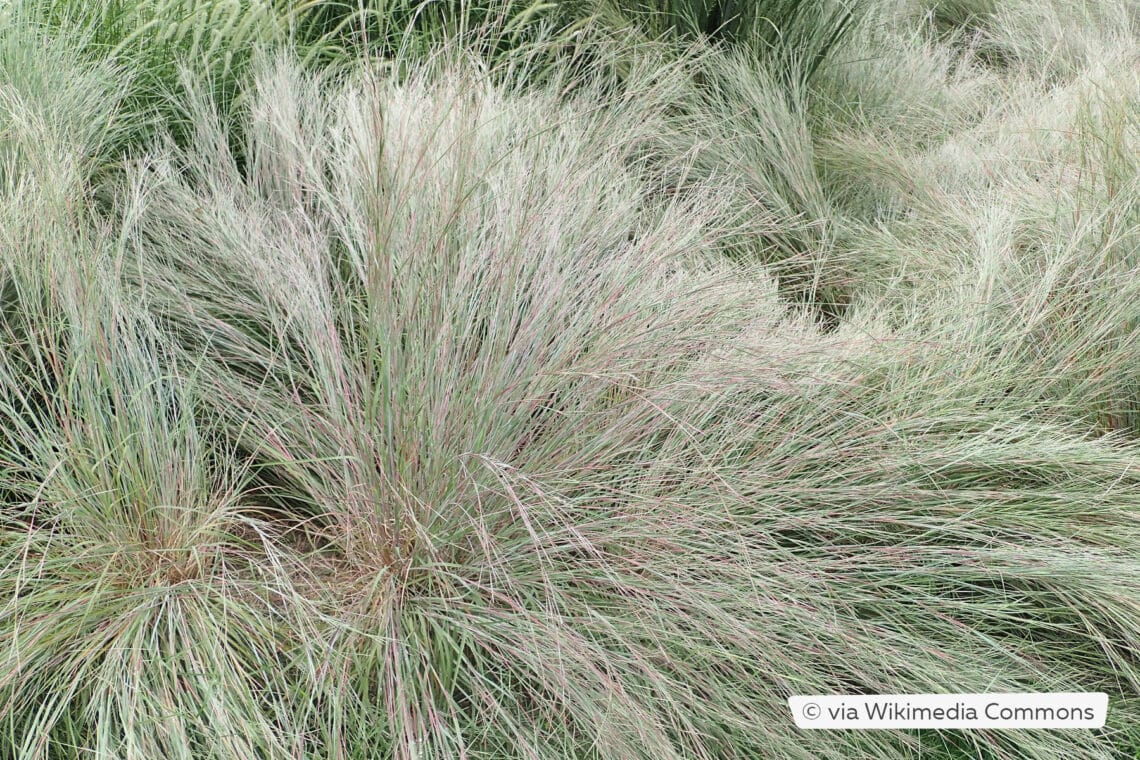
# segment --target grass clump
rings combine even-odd
[[[567,56],[563,38],[497,59],[472,39],[497,39],[490,7],[443,6],[436,45],[430,15],[405,23],[424,43],[340,49],[330,67],[306,45],[348,33],[331,6],[308,41],[260,33],[231,97],[215,89],[201,64],[154,48],[169,72],[123,50],[101,60],[86,38],[12,23],[0,35],[0,230],[7,249],[0,279],[0,758],[359,758],[1058,758],[1114,760],[1137,743],[1140,708],[1140,518],[1136,418],[1136,85],[1119,8],[1081,27],[1105,49],[1046,61],[1028,45],[997,67],[968,36],[934,26],[922,6],[881,1],[812,34],[829,44],[826,67],[794,36],[780,38],[799,58],[713,41],[728,12],[695,5],[673,42],[617,35]],[[1108,691],[1108,725],[1101,731],[799,732],[786,709],[789,694]],[[966,13],[961,2],[944,12],[998,40],[1005,9]],[[166,82],[147,106],[114,83],[157,74]],[[519,9],[549,32],[565,6]]]
[[[899,328],[895,342],[856,340],[858,321],[828,339],[789,314],[765,276],[715,263],[718,247],[737,232],[721,209],[740,189],[704,180],[662,195],[636,161],[671,125],[659,104],[674,102],[685,80],[658,76],[625,95],[622,110],[598,109],[588,89],[578,102],[514,92],[444,67],[396,83],[364,78],[335,88],[282,63],[265,71],[251,106],[251,169],[238,172],[201,103],[199,150],[142,166],[127,195],[134,284],[185,352],[203,365],[232,436],[245,441],[284,518],[304,527],[319,555],[330,653],[312,712],[336,716],[319,733],[332,747],[400,756],[716,757],[733,751],[814,757],[904,753],[919,740],[904,736],[807,737],[779,732],[787,692],[838,690],[1015,690],[1091,682],[1116,690],[1135,676],[1128,608],[1134,517],[1125,479],[1133,456],[1007,405],[973,413],[981,381],[951,391],[943,379],[956,345],[928,346]],[[970,747],[1107,757],[1108,741],[1060,735],[972,736]],[[1069,603],[1083,616],[1056,616]]]
[[[0,650],[6,674],[1,685],[0,744],[6,757],[65,757],[88,751],[102,757],[235,758],[285,754],[293,731],[291,715],[280,710],[294,687],[276,667],[289,643],[272,561],[265,528],[244,513],[242,476],[220,460],[193,419],[193,396],[164,378],[156,342],[138,337],[146,330],[119,314],[102,321],[87,311],[95,305],[58,303],[58,293],[41,311],[17,299],[26,319],[8,323],[2,377],[5,517],[0,547],[4,606],[0,616]]]
[[[126,299],[109,264],[118,244],[90,205],[90,181],[102,147],[114,142],[116,105],[108,70],[85,69],[52,47],[29,56],[22,40],[9,33],[1,43],[7,70],[4,82],[4,192],[0,207],[0,228],[7,252],[0,270],[0,568],[0,659],[0,757],[112,757],[249,758],[282,754],[290,743],[292,716],[281,708],[294,686],[278,669],[261,670],[292,648],[279,599],[290,585],[279,586],[269,527],[247,512],[244,468],[201,418],[191,373],[181,373],[146,317]]]

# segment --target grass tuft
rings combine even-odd
[[[0,758],[590,758],[1118,758],[1134,751],[1140,732],[1140,539],[1136,289],[1140,227],[1135,13],[1108,0],[1073,10],[1047,0],[1001,3],[590,3],[387,4],[118,3],[101,6],[27,0],[7,8],[0,34],[0,511]],[[790,694],[1107,691],[1108,725],[1099,731],[808,732],[795,729],[785,701]]]

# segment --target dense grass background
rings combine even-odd
[[[0,675],[0,758],[792,758],[1128,758],[1140,753],[1140,8],[1126,0],[864,1],[283,2],[14,0],[0,9]],[[1037,691],[1108,691],[1108,725],[1102,731],[800,732],[786,711],[788,694]]]

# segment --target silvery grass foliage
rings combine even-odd
[[[1084,21],[1085,9],[1073,7],[1063,21],[1091,43],[1065,73],[1025,54],[996,67],[967,49],[957,52],[910,29],[867,29],[853,39],[854,56],[886,45],[897,53],[894,60],[860,62],[822,86],[815,148],[824,184],[835,201],[855,252],[847,257],[868,310],[926,315],[923,330],[964,346],[979,358],[969,370],[1004,387],[1003,404],[1018,406],[1035,415],[1078,420],[1095,432],[1136,431],[1137,251],[1140,247],[1140,187],[1135,156],[1140,138],[1140,78],[1136,74],[1140,51],[1123,9],[1097,5],[1100,23]]]
[[[117,71],[109,66],[82,67],[69,49],[34,47],[8,29],[0,37],[0,91],[3,97],[0,220],[5,253],[0,269],[0,726],[0,757],[220,758],[286,756],[294,731],[292,714],[282,709],[294,685],[274,663],[287,651],[289,578],[279,571],[279,551],[266,537],[275,530],[245,509],[247,474],[197,412],[200,406],[190,370],[183,374],[147,317],[124,298],[111,266],[119,241],[111,226],[96,220],[87,183],[102,150],[116,139]]]
[[[249,456],[258,493],[289,551],[313,550],[297,590],[320,609],[320,629],[293,650],[308,705],[291,704],[320,751],[363,757],[907,757],[922,749],[1010,757],[1113,758],[1119,734],[1134,725],[1137,672],[1136,449],[1120,439],[1096,440],[1074,421],[1037,419],[978,371],[957,380],[962,344],[931,331],[925,312],[865,313],[824,336],[780,301],[764,273],[728,266],[717,257],[723,240],[738,234],[721,207],[741,196],[734,180],[657,184],[641,162],[673,125],[663,105],[677,101],[687,80],[654,70],[632,72],[628,89],[561,99],[552,92],[516,92],[442,58],[396,82],[371,68],[344,82],[308,75],[286,60],[264,66],[249,100],[249,166],[239,169],[208,99],[190,89],[185,102],[197,136],[188,152],[169,147],[136,166],[119,195],[125,252],[116,267],[197,375],[234,448]],[[1115,696],[1109,731],[1096,733],[808,734],[793,730],[783,699],[790,693],[996,691],[1105,689]],[[682,155],[665,174],[683,177],[692,158]]]
[[[229,102],[238,97],[251,53],[257,47],[286,45],[291,38],[297,12],[312,3],[296,3],[279,0],[107,0],[96,2],[69,0],[13,0],[0,7],[0,23],[40,33],[47,39],[60,38],[77,53],[94,61],[115,61],[128,76],[118,84],[133,113],[123,149],[132,149],[152,138],[156,132],[166,132],[177,126],[165,108],[167,94],[177,83],[178,71],[183,62],[191,62],[204,83],[220,101]]]
[[[62,44],[41,57],[18,30],[2,39],[2,334],[0,353],[0,657],[0,755],[8,757],[787,758],[914,757],[1118,758],[1138,725],[1140,594],[1137,451],[1123,426],[1100,425],[1080,400],[1128,401],[1128,301],[1105,303],[1127,280],[1131,130],[1127,99],[1059,98],[1086,137],[1062,141],[1043,161],[1073,181],[1054,207],[1048,189],[1007,207],[994,187],[1031,187],[1009,158],[996,186],[986,164],[957,158],[969,138],[1017,156],[1029,148],[967,127],[1004,122],[999,108],[923,146],[930,111],[900,112],[895,170],[933,190],[862,229],[863,209],[821,185],[810,192],[899,267],[872,279],[828,333],[781,299],[769,271],[727,263],[721,253],[748,235],[774,241],[794,221],[765,201],[812,161],[790,157],[781,165],[741,127],[741,164],[722,144],[734,127],[696,131],[677,103],[732,114],[732,102],[693,92],[688,65],[632,56],[623,82],[582,80],[553,69],[543,89],[514,88],[459,56],[357,68],[350,77],[309,72],[284,57],[259,64],[245,99],[240,162],[227,119],[193,75],[173,102],[192,141],[154,145],[109,187],[95,187],[95,164],[136,117],[118,105],[117,70],[83,61]],[[794,729],[784,701],[789,693],[1103,690],[1113,697],[1106,732],[806,733]],[[741,96],[742,122],[781,113],[781,102]],[[1112,172],[1093,171],[1078,148],[1096,144],[1115,157]],[[938,41],[915,41],[907,54],[933,57],[924,73],[938,83]],[[1006,239],[998,223],[969,236],[984,213],[1021,220]],[[983,240],[1029,240],[1000,257]],[[1007,77],[979,68],[980,89]],[[777,179],[739,171],[751,159]],[[789,152],[810,147],[797,125]],[[878,176],[856,156],[848,170]],[[757,74],[742,91],[765,94]]]
[[[732,177],[730,185],[737,193],[725,216],[735,213],[744,233],[725,243],[724,253],[732,258],[764,263],[779,281],[782,295],[813,306],[819,314],[833,320],[847,305],[857,284],[849,254],[836,244],[843,233],[842,218],[817,168],[812,130],[812,96],[805,83],[781,81],[779,67],[757,66],[754,55],[742,50],[720,49],[705,52],[689,60],[692,76],[699,82],[680,97],[672,130],[660,136],[666,154],[691,153],[694,159],[674,181],[678,184],[720,182],[719,177]]]
[[[267,527],[244,510],[244,474],[195,420],[193,390],[170,376],[156,334],[115,304],[85,295],[112,286],[58,261],[49,292],[28,273],[6,270],[5,346],[0,367],[4,518],[0,536],[0,595],[0,656],[3,666],[0,742],[6,757],[45,758],[60,756],[214,758],[287,756],[295,730],[293,714],[283,709],[294,686],[281,666],[287,648],[289,581],[281,576]],[[79,240],[70,252],[90,253],[91,240]],[[65,237],[50,237],[52,246],[66,245]]]
[[[756,59],[763,59],[777,76],[781,84],[791,87],[804,87],[843,44],[845,38],[868,3],[857,0],[814,0],[807,2],[787,0],[634,0],[627,2],[604,0],[600,4],[619,14],[634,18],[653,35],[668,32],[707,37],[715,42],[724,42]]]
[[[251,52],[258,48],[291,48],[308,64],[349,65],[362,58],[377,57],[394,60],[431,55],[432,48],[460,40],[465,48],[487,62],[501,63],[522,57],[576,57],[584,67],[629,64],[592,56],[592,44],[612,38],[634,46],[662,43],[681,52],[694,42],[744,51],[750,60],[771,70],[776,85],[803,88],[842,45],[865,3],[861,0],[749,0],[557,0],[303,0],[107,0],[93,3],[80,0],[13,0],[0,7],[0,22],[41,28],[47,34],[69,38],[93,58],[118,60],[133,69],[134,77],[124,87],[135,111],[151,111],[152,120],[134,119],[133,145],[151,139],[156,120],[168,129],[178,124],[165,109],[181,63],[189,61],[226,111],[241,98]],[[235,148],[245,141],[241,135],[231,134]]]

